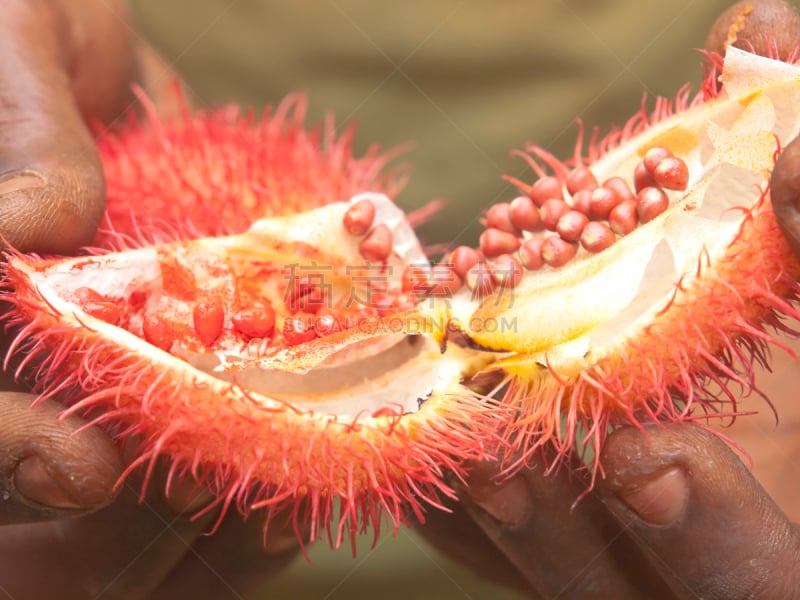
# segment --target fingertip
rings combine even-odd
[[[0,485],[4,502],[0,503],[0,523],[5,524],[41,521],[93,512],[110,504],[115,495],[115,487],[123,468],[120,453],[110,437],[98,428],[85,428],[85,423],[74,417],[58,420],[59,407],[54,403],[47,403],[31,408],[32,395],[6,392],[0,399]]]
[[[0,176],[0,238],[9,246],[21,252],[35,252],[43,254],[71,254],[81,247],[91,244],[103,214],[105,201],[105,184],[100,157],[87,131],[84,136],[73,136],[70,141],[56,141],[53,146],[29,149],[14,159],[0,157],[0,168],[4,169]]]
[[[606,476],[596,484],[607,508],[678,593],[711,598],[734,598],[755,597],[785,585],[782,568],[796,563],[799,549],[796,531],[730,448],[712,433],[691,425],[654,425],[643,431],[633,428],[622,428],[610,436],[600,458]]]

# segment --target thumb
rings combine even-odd
[[[636,428],[623,428],[609,437],[600,457],[607,477],[597,485],[607,492],[606,506],[680,596],[728,599],[761,597],[766,598],[789,598],[798,588],[797,562],[800,557],[800,535],[732,451],[716,436],[699,428],[687,426],[651,426],[645,435]]]
[[[115,117],[125,107],[135,67],[130,32],[120,2],[105,0],[6,0],[0,22],[0,80],[4,82],[0,94],[0,236],[17,250],[67,254],[90,242],[103,213],[105,192],[101,161],[93,140],[85,125],[84,116],[98,119]]]

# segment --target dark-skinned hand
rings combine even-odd
[[[155,481],[143,504],[139,503],[137,480],[129,479],[116,496],[113,490],[125,464],[118,448],[101,429],[87,428],[79,418],[57,419],[58,404],[48,401],[31,410],[33,396],[16,390],[11,377],[4,377],[0,390],[0,551],[0,591],[15,600],[51,598],[225,598],[243,594],[289,562],[299,547],[294,535],[275,531],[264,549],[260,521],[243,523],[240,516],[226,520],[214,537],[204,537],[216,514],[193,522],[188,517],[208,496],[180,487],[164,498],[164,481]],[[137,82],[162,106],[174,77],[132,30],[125,3],[119,0],[4,0],[0,31],[0,165],[0,237],[20,251],[68,254],[91,242],[104,208],[104,184],[99,154],[85,122],[97,121],[112,125],[132,104],[131,84]],[[244,558],[258,557],[258,569]]]
[[[590,597],[669,597],[673,594],[712,597],[791,597],[798,544],[794,528],[729,448],[708,433],[686,427],[652,429],[649,441],[631,429],[612,435],[601,458],[607,476],[592,495],[570,511],[576,487],[562,478],[542,478],[541,469],[529,470],[498,486],[493,465],[478,464],[454,514],[432,514],[423,532],[438,545],[475,568],[532,595]],[[185,517],[206,498],[190,489],[175,489],[169,497],[150,495],[140,505],[136,481],[130,480],[115,498],[112,488],[124,464],[117,448],[103,432],[90,428],[74,434],[85,424],[76,418],[57,420],[58,405],[46,402],[31,410],[31,395],[8,391],[0,396],[0,525],[0,586],[13,598],[79,598],[106,595],[123,598],[223,597],[257,588],[296,554],[294,534],[273,533],[263,549],[259,524],[228,518],[213,537],[200,537],[215,515],[194,522]],[[170,75],[130,29],[122,0],[6,0],[0,27],[0,73],[7,84],[0,95],[0,236],[21,251],[69,253],[91,240],[102,211],[104,190],[99,159],[84,119],[112,122],[130,105],[130,83],[138,80],[157,101]],[[795,248],[799,248],[797,144],[793,144],[776,170],[775,196],[783,188],[780,217]]]
[[[525,470],[509,479],[500,476],[498,464],[477,464],[451,513],[431,513],[421,533],[442,551],[488,577],[533,598],[694,598],[735,600],[745,598],[785,599],[800,598],[800,530],[794,522],[800,520],[800,407],[797,402],[800,385],[800,369],[794,360],[785,359],[763,389],[777,409],[781,422],[777,429],[772,411],[764,404],[760,415],[738,418],[733,427],[720,430],[748,451],[765,490],[730,446],[713,434],[695,426],[648,426],[646,435],[631,426],[610,434],[599,458],[604,476],[598,478],[594,490],[571,509],[585,482],[569,478],[566,471],[545,478],[542,464]],[[773,1],[738,3],[722,17],[709,36],[707,48],[720,51],[733,19],[749,4],[753,9],[745,18],[743,35],[755,41],[755,50],[766,53],[764,31],[785,52],[800,43],[800,18],[787,4]],[[800,258],[800,138],[787,146],[777,163],[771,181],[771,197],[780,226],[796,255]]]

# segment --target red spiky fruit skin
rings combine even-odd
[[[120,339],[126,335],[100,320],[57,309],[32,282],[36,275],[63,261],[12,257],[6,269],[6,280],[16,291],[4,298],[13,305],[13,316],[6,323],[20,329],[11,352],[22,351],[25,358],[18,371],[31,370],[41,398],[54,397],[71,406],[64,413],[81,413],[93,424],[113,424],[118,437],[142,440],[125,475],[142,466],[145,470],[143,495],[158,457],[168,457],[169,480],[189,478],[208,487],[217,497],[203,512],[221,506],[220,521],[233,507],[245,515],[256,509],[265,511],[268,526],[271,516],[288,510],[299,539],[312,541],[324,533],[335,546],[348,536],[355,549],[355,535],[371,529],[377,539],[383,517],[389,515],[395,528],[413,514],[422,521],[428,506],[441,506],[441,497],[455,494],[444,481],[444,473],[463,474],[465,461],[491,458],[497,424],[483,399],[456,384],[425,402],[417,413],[405,415],[392,408],[345,418],[315,413],[214,378],[138,339],[128,346]],[[370,338],[382,323],[375,321],[356,332],[340,332],[325,339],[333,345],[346,336],[348,343]]]
[[[674,289],[674,295],[655,320],[628,334],[624,341],[606,350],[605,355],[592,364],[579,366],[574,373],[553,371],[547,364],[527,366],[540,374],[513,378],[501,406],[523,410],[523,415],[503,427],[508,444],[520,450],[517,462],[507,466],[512,472],[545,447],[555,447],[557,464],[577,448],[593,457],[591,473],[596,476],[596,462],[606,436],[617,426],[654,422],[701,422],[708,416],[734,417],[740,410],[739,401],[749,392],[758,391],[756,376],[759,368],[768,368],[771,347],[784,348],[779,335],[799,335],[793,323],[800,319],[800,265],[780,232],[766,191],[755,206],[750,207],[737,237],[712,266],[704,255],[698,262],[696,272]],[[561,427],[565,414],[570,427]]]
[[[325,532],[333,545],[370,529],[377,537],[383,516],[388,514],[395,528],[413,513],[422,521],[427,506],[438,506],[443,496],[455,497],[443,474],[462,474],[464,462],[489,457],[488,442],[496,425],[477,396],[462,388],[407,417],[393,409],[341,419],[296,409],[289,404],[268,407],[264,399],[239,387],[202,377],[156,348],[142,343],[135,352],[111,341],[101,322],[58,312],[39,292],[20,267],[42,270],[52,263],[14,257],[6,267],[5,281],[14,292],[5,296],[11,306],[4,323],[19,331],[12,353],[19,353],[18,375],[32,379],[41,398],[56,397],[95,424],[106,424],[122,439],[142,439],[129,470],[146,467],[144,493],[157,457],[168,458],[170,479],[191,478],[211,488],[217,498],[206,510],[221,506],[220,521],[232,506],[246,515],[257,508],[269,524],[271,516],[289,510],[299,537],[311,541]],[[144,124],[134,119],[123,132],[104,132],[98,139],[107,179],[107,213],[90,253],[245,231],[257,218],[299,213],[371,190],[394,195],[403,184],[403,173],[386,167],[396,154],[371,148],[365,156],[355,157],[351,150],[353,130],[337,136],[331,120],[315,131],[304,129],[305,98],[292,95],[273,112],[267,111],[260,120],[232,109],[206,113],[185,113],[175,121],[161,121],[145,97],[140,98],[150,118]]]
[[[102,248],[116,248],[148,242],[226,235],[243,232],[258,218],[301,213],[332,202],[342,201],[367,190],[395,196],[405,183],[403,167],[388,167],[403,149],[385,152],[373,145],[364,156],[354,157],[352,149],[355,131],[352,127],[339,134],[331,117],[314,130],[304,126],[308,100],[301,94],[290,95],[274,109],[267,108],[259,118],[251,112],[243,114],[235,107],[207,112],[191,113],[187,108],[178,119],[161,120],[147,97],[138,95],[148,120],[132,119],[122,131],[103,132],[97,137],[107,184],[106,214],[94,244]]]

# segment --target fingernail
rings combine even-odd
[[[47,180],[38,172],[30,170],[16,170],[0,175],[0,196],[16,192],[37,188],[41,188],[46,186]]]
[[[513,528],[521,525],[528,519],[531,506],[531,497],[527,482],[519,476],[498,480],[493,476],[488,477],[478,468],[470,477],[464,492],[468,499],[502,525]]]
[[[87,508],[75,502],[67,491],[63,488],[61,484],[48,470],[45,462],[39,457],[34,454],[25,458],[17,465],[14,475],[14,486],[20,494],[29,500],[40,505],[60,509],[76,509]]]
[[[679,520],[685,515],[689,499],[689,487],[686,474],[681,467],[672,467],[667,470],[658,472],[649,476],[639,477],[634,481],[629,482],[617,492],[618,497],[643,520],[654,525],[669,525]]]

